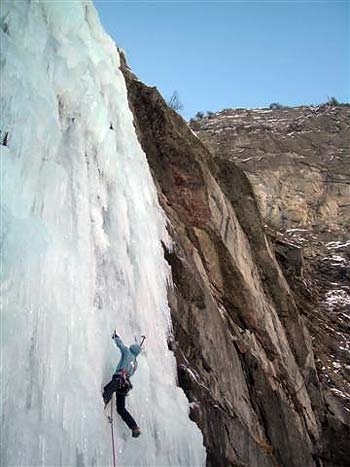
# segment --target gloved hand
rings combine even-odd
[[[116,330],[114,330],[112,337],[113,340],[118,337],[119,337],[116,332]]]

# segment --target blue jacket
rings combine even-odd
[[[141,347],[137,344],[132,344],[129,348],[124,345],[120,337],[117,336],[113,339],[116,346],[120,349],[121,353],[121,357],[119,362],[115,369],[115,373],[123,369],[127,371],[129,377],[133,375],[137,368],[137,361],[136,357],[138,356],[141,351]]]

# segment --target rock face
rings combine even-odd
[[[335,106],[325,105],[316,107],[304,107],[280,109],[234,110],[226,110],[191,123],[200,138],[211,150],[216,157],[235,162],[245,172],[253,186],[264,219],[274,228],[309,226],[322,228],[325,224],[334,231],[350,226],[350,106]]]
[[[277,256],[296,295],[297,302],[301,305],[312,337],[317,371],[325,401],[325,410],[323,420],[324,457],[330,466],[337,465],[344,466],[349,465],[350,413],[350,276],[350,240],[329,241],[335,235],[331,233],[317,233],[304,229],[293,229],[283,233],[274,233]],[[288,238],[289,251],[285,247],[285,238]],[[300,258],[301,252],[302,268],[296,258]]]
[[[350,248],[349,230],[350,220],[350,106],[318,106],[286,109],[229,110],[192,122],[192,126],[202,140],[210,149],[217,161],[234,162],[243,169],[251,182],[263,216],[275,248],[276,256],[295,294],[296,300],[304,315],[311,334],[316,358],[316,367],[325,401],[325,410],[322,417],[323,457],[329,465],[349,465],[350,409]]]
[[[252,188],[243,172],[228,159],[215,159],[179,115],[168,107],[155,88],[148,87],[137,80],[124,63],[123,70],[127,83],[130,103],[140,141],[146,154],[159,190],[159,198],[169,220],[169,230],[174,243],[172,251],[164,251],[172,270],[174,285],[169,291],[176,342],[168,342],[174,348],[178,364],[179,382],[191,402],[191,417],[197,422],[203,433],[208,455],[206,465],[216,467],[240,466],[259,467],[314,467],[322,465],[324,439],[322,428],[325,406],[315,365],[311,339],[295,300],[296,295],[288,285],[265,234]],[[295,253],[294,263],[300,268],[302,259]]]

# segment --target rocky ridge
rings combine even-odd
[[[202,430],[208,455],[207,466],[291,467],[342,466],[344,452],[337,453],[337,446],[330,447],[331,434],[325,428],[326,406],[314,359],[312,340],[306,326],[308,316],[300,313],[297,294],[308,290],[300,284],[289,284],[276,258],[272,240],[266,234],[251,185],[243,172],[229,159],[214,157],[189,128],[182,118],[169,108],[156,89],[144,85],[130,71],[124,61],[122,69],[126,78],[130,106],[134,114],[135,126],[158,188],[159,198],[169,221],[169,231],[173,240],[173,250],[164,252],[172,270],[174,286],[168,290],[173,319],[175,342],[169,342],[177,357],[179,381],[191,403],[191,416]],[[336,423],[343,423],[336,415],[333,427],[337,433]],[[311,304],[311,297],[303,301]]]
[[[348,465],[348,450],[346,440],[349,436],[350,408],[350,230],[350,107],[325,105],[316,107],[303,107],[287,109],[227,110],[191,123],[198,135],[210,149],[216,160],[232,161],[242,168],[251,182],[265,222],[265,230],[274,244],[277,258],[296,295],[300,311],[306,317],[316,357],[316,365],[326,403],[324,426],[328,436],[328,456],[333,463],[332,444],[337,445],[342,465]]]
[[[225,110],[198,120],[192,121],[191,126],[216,157],[234,162],[245,172],[253,186],[263,217],[268,224],[276,229],[305,226],[322,229],[343,230],[350,226],[350,106],[323,106],[276,109],[258,109],[254,110],[238,109]]]

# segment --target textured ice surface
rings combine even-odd
[[[188,416],[188,401],[176,384],[175,359],[166,346],[171,326],[166,291],[169,271],[162,255],[161,241],[168,242],[163,214],[159,207],[156,193],[147,162],[135,134],[116,47],[103,30],[91,1],[48,2],[1,2],[1,142],[1,152],[2,338],[2,466],[106,466],[111,464],[111,447],[110,428],[103,411],[101,388],[109,379],[120,356],[110,337],[115,326],[125,342],[131,344],[142,332],[147,335],[144,352],[139,359],[139,368],[133,379],[134,388],[126,402],[142,429],[142,436],[135,441],[122,421],[116,420],[117,466],[203,466],[205,456],[201,433]]]

